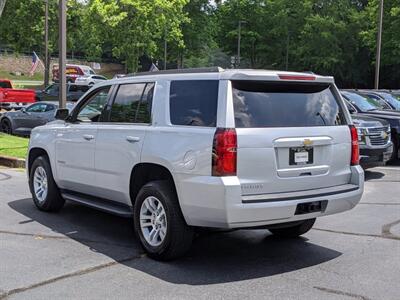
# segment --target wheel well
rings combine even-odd
[[[5,117],[1,119],[1,122],[7,122],[11,123],[10,119],[6,117]]]
[[[140,163],[134,167],[131,173],[130,182],[130,196],[133,205],[139,190],[146,184],[152,181],[159,180],[168,180],[171,184],[176,193],[176,189],[172,175],[168,169],[160,165],[149,163]]]
[[[44,149],[40,148],[33,148],[29,151],[28,166],[28,175],[30,172],[30,170],[33,163],[37,157],[42,156],[48,156],[47,152]]]

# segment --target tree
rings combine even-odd
[[[98,47],[105,43],[106,39],[113,42],[112,52],[114,56],[124,60],[130,71],[136,72],[138,69],[138,58],[143,54],[150,56],[154,55],[158,51],[157,41],[164,37],[171,43],[176,43],[179,47],[184,47],[182,32],[180,27],[181,23],[186,21],[186,17],[183,11],[183,7],[187,2],[187,0],[156,0],[152,1],[140,0],[125,0],[117,2],[113,0],[93,0],[88,3],[89,15],[89,19],[94,22],[94,25],[97,31],[92,33],[96,38]]]

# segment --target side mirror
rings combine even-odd
[[[55,113],[55,119],[60,120],[66,120],[69,115],[69,110],[67,109],[57,109]]]
[[[26,113],[27,113],[26,110],[25,106],[24,108],[23,106],[21,109],[21,112]]]
[[[353,114],[357,112],[354,107],[350,106],[349,105],[348,109],[351,115],[352,114]]]

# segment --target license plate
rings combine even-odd
[[[313,148],[311,147],[303,147],[299,148],[290,148],[289,151],[289,164],[292,165],[299,165],[312,164],[313,162]]]

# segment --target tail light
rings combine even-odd
[[[212,176],[236,176],[237,154],[237,137],[235,129],[230,129],[218,128],[214,136],[212,158]]]
[[[296,80],[296,81],[300,80],[304,80],[309,81],[316,80],[316,78],[315,76],[303,75],[290,75],[278,74],[279,78],[282,80]]]
[[[359,151],[358,136],[356,127],[354,125],[350,125],[351,141],[351,165],[358,165],[359,163]]]

